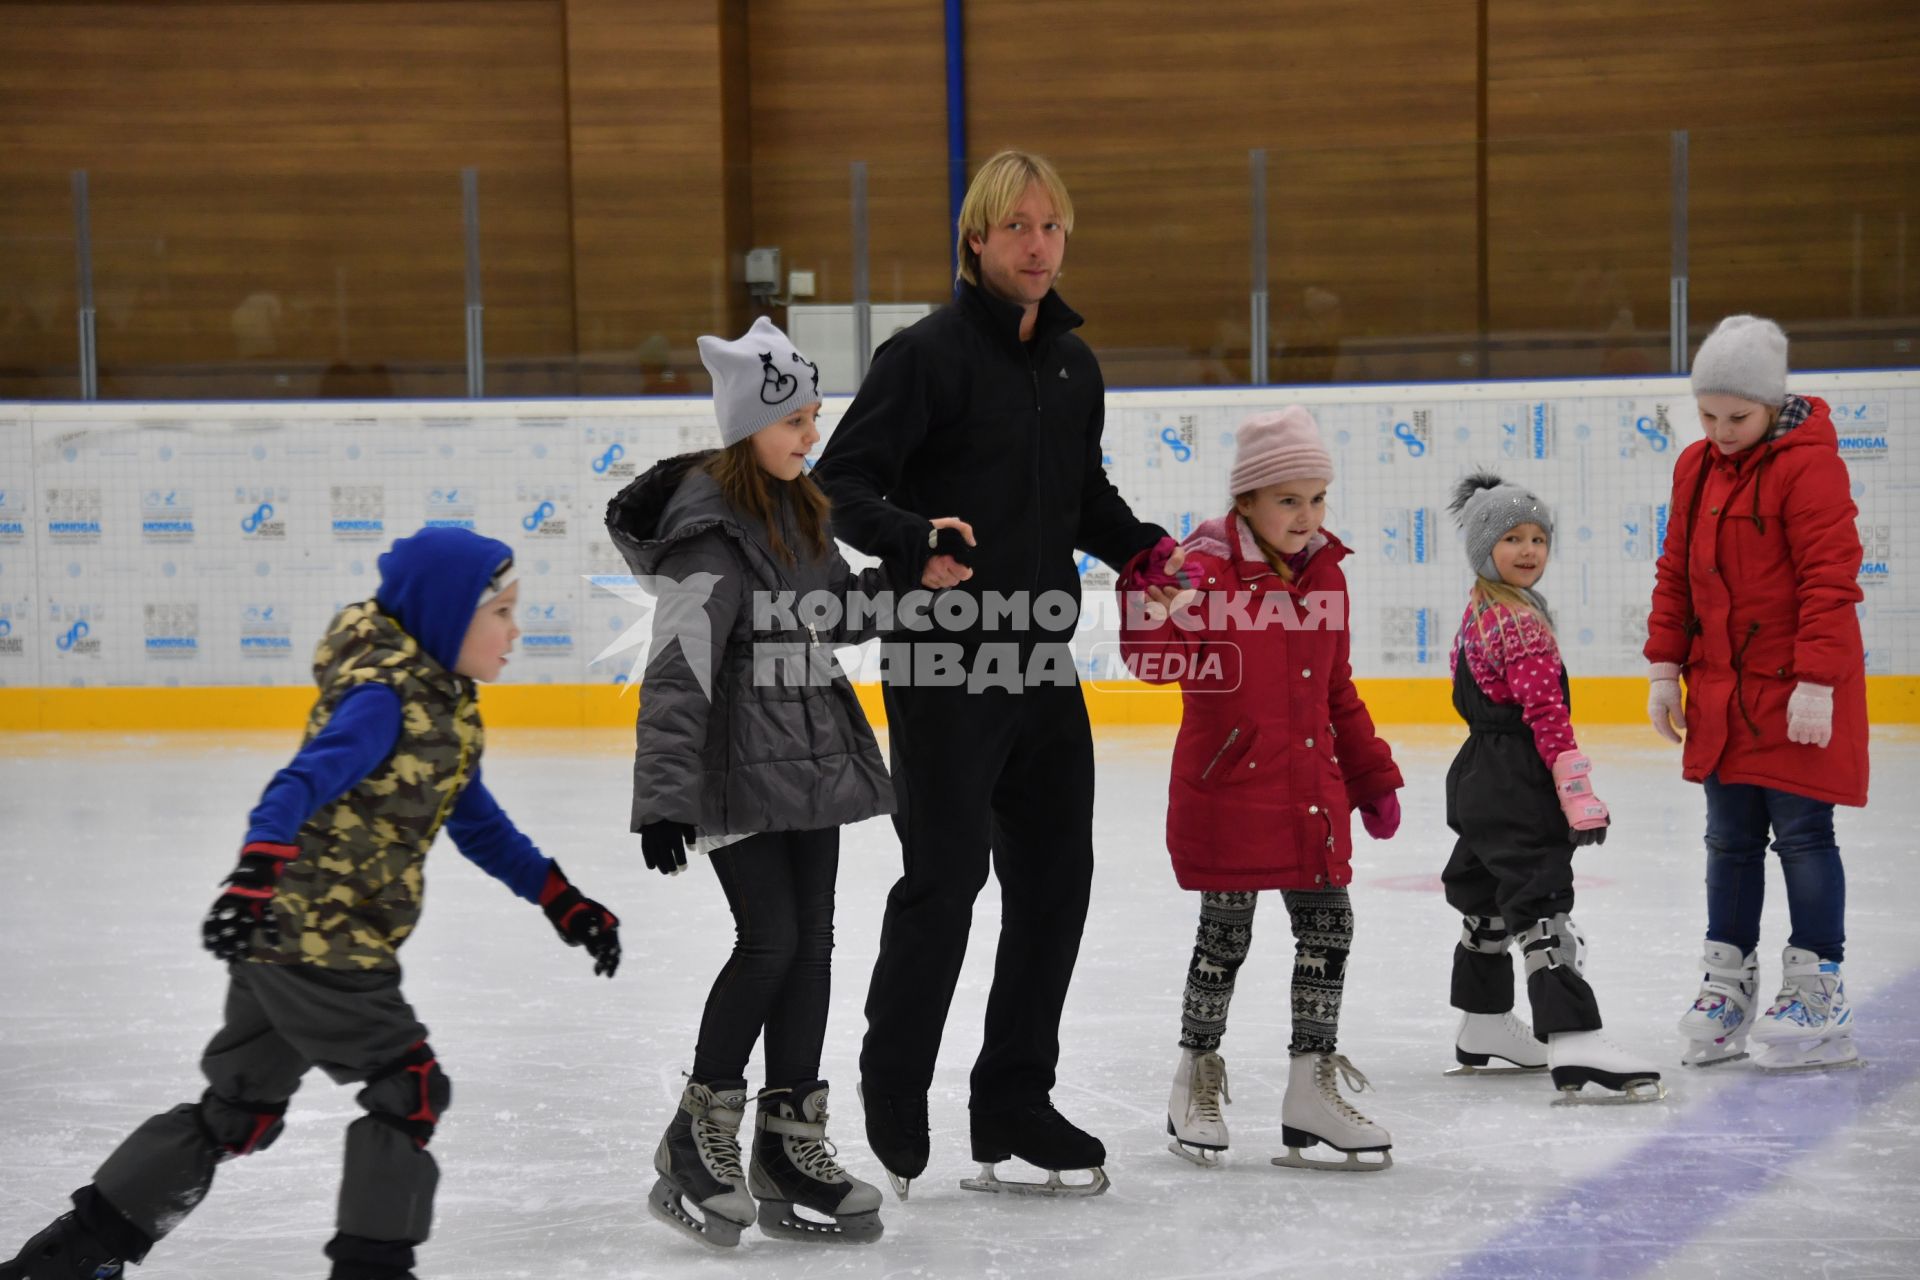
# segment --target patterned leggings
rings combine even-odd
[[[1353,914],[1346,888],[1322,891],[1282,890],[1296,943],[1292,979],[1292,1035],[1290,1053],[1335,1053],[1344,974],[1353,936]],[[1207,1051],[1217,1050],[1223,1037],[1237,972],[1248,953],[1258,893],[1252,891],[1202,892],[1200,922],[1184,993],[1181,1047]]]

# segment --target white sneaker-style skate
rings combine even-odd
[[[1705,943],[1703,961],[1705,971],[1698,995],[1678,1025],[1685,1042],[1682,1065],[1702,1067],[1737,1061],[1749,1057],[1746,1046],[1752,1020],[1758,981],[1756,953],[1743,954],[1733,945],[1709,940]]]
[[[1173,1081],[1168,1107],[1167,1132],[1173,1139],[1167,1150],[1202,1167],[1217,1167],[1219,1154],[1229,1148],[1228,1129],[1221,1110],[1222,1102],[1231,1103],[1225,1062],[1217,1052],[1183,1048]]]
[[[1625,1104],[1661,1101],[1667,1095],[1658,1070],[1619,1047],[1598,1030],[1551,1033],[1548,1040],[1549,1068],[1552,1081],[1562,1096],[1553,1100],[1555,1105]],[[1583,1093],[1583,1085],[1598,1085],[1600,1093]]]
[[[1319,1053],[1292,1056],[1290,1063],[1289,1081],[1283,1100],[1283,1140],[1289,1148],[1287,1156],[1271,1158],[1274,1165],[1311,1170],[1346,1172],[1375,1172],[1393,1167],[1389,1132],[1360,1113],[1339,1094],[1340,1080],[1357,1093],[1371,1087],[1366,1078],[1344,1055]],[[1312,1160],[1302,1156],[1302,1149],[1323,1143],[1346,1155],[1344,1161]],[[1362,1161],[1361,1153],[1378,1153],[1378,1161]]]
[[[1752,1039],[1757,1047],[1755,1066],[1774,1072],[1810,1071],[1864,1066],[1852,1037],[1853,1025],[1839,962],[1824,961],[1810,951],[1789,947],[1784,951],[1782,988],[1752,1028]]]
[[[1510,1011],[1502,1014],[1464,1014],[1456,1037],[1455,1057],[1458,1065],[1442,1073],[1449,1077],[1488,1074],[1531,1074],[1547,1068],[1548,1060],[1546,1046],[1536,1039],[1530,1027]],[[1494,1058],[1507,1065],[1492,1065]]]

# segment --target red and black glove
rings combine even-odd
[[[278,945],[281,936],[270,906],[283,869],[300,854],[296,845],[257,841],[245,845],[234,871],[223,881],[224,888],[203,920],[203,946],[220,960],[230,962],[247,959],[252,952],[254,929],[263,929],[270,945]]]
[[[558,864],[554,861],[539,899],[540,904],[561,938],[571,946],[584,946],[595,961],[594,972],[611,978],[617,969],[622,955],[618,932],[619,918],[598,902],[584,896],[569,882]]]

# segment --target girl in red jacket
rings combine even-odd
[[[1357,807],[1371,836],[1386,840],[1398,828],[1401,776],[1350,679],[1346,583],[1339,565],[1348,549],[1321,528],[1332,464],[1311,414],[1297,406],[1251,419],[1239,429],[1229,514],[1203,524],[1181,548],[1164,543],[1145,570],[1124,579],[1123,655],[1136,676],[1154,683],[1182,681],[1183,717],[1172,761],[1167,837],[1178,884],[1201,893],[1200,923],[1185,990],[1180,1050],[1167,1121],[1174,1153],[1207,1165],[1229,1146],[1220,1104],[1229,1097],[1220,1045],[1237,972],[1247,954],[1258,891],[1282,890],[1295,939],[1289,1081],[1283,1101],[1284,1166],[1376,1170],[1391,1166],[1390,1135],[1345,1102],[1338,1082],[1363,1090],[1368,1082],[1336,1048],[1337,1023],[1352,932],[1350,811]],[[1305,1160],[1300,1150],[1321,1142],[1346,1155],[1345,1161]]]
[[[1452,1004],[1464,1012],[1454,1047],[1460,1074],[1471,1074],[1498,1057],[1521,1069],[1548,1067],[1554,1084],[1576,1102],[1589,1082],[1600,1087],[1599,1101],[1655,1101],[1665,1095],[1658,1072],[1603,1037],[1596,997],[1583,976],[1585,944],[1569,913],[1574,903],[1572,860],[1576,847],[1604,842],[1610,817],[1589,783],[1590,762],[1578,747],[1570,720],[1567,681],[1547,604],[1535,589],[1547,567],[1554,527],[1551,509],[1532,491],[1479,473],[1460,482],[1451,506],[1464,530],[1467,556],[1477,576],[1452,654],[1454,704],[1470,733],[1450,768],[1446,786],[1448,824],[1459,837],[1443,874],[1447,903],[1463,914],[1463,932],[1453,955]],[[1509,949],[1516,940],[1522,949],[1533,1028],[1512,1017],[1515,992]]]
[[[1844,872],[1834,837],[1833,806],[1867,803],[1868,766],[1864,655],[1856,611],[1861,550],[1849,478],[1825,402],[1786,393],[1787,338],[1771,321],[1738,314],[1722,321],[1696,355],[1691,383],[1706,436],[1676,460],[1666,544],[1658,562],[1649,625],[1650,718],[1657,731],[1676,743],[1684,731],[1683,775],[1705,787],[1708,919],[1701,989],[1681,1022],[1685,1063],[1704,1065],[1742,1058],[1750,1030],[1763,1068],[1796,1069],[1859,1065],[1840,968],[1844,955]],[[1769,831],[1784,874],[1792,922],[1779,993],[1756,1021],[1757,949]]]

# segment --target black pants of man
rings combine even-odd
[[[886,687],[885,698],[904,872],[889,894],[866,1010],[868,1026],[859,1065],[867,1094],[923,1095],[929,1090],[944,1027],[971,931],[973,905],[991,867],[1001,883],[1002,921],[982,1047],[971,1076],[971,1106],[991,1112],[1044,1100],[1054,1086],[1060,1020],[1084,928],[1092,879],[1093,746],[1084,700],[1077,682],[1024,688]]]
[[[801,1085],[817,1080],[828,1012],[839,828],[761,833],[715,850],[710,857],[735,920],[736,947],[711,988],[701,1022],[692,1079],[705,1083],[743,1078],[754,1042],[763,1037],[764,1084],[769,1088]]]
[[[242,962],[231,965],[224,1024],[208,1044],[200,1063],[209,1086],[198,1102],[182,1104],[146,1120],[99,1167],[92,1187],[75,1196],[83,1211],[97,1194],[151,1243],[166,1235],[206,1196],[219,1163],[265,1149],[280,1134],[288,1102],[308,1070],[317,1066],[338,1083],[364,1083],[356,1098],[367,1113],[348,1127],[337,1217],[339,1233],[327,1251],[337,1260],[410,1266],[415,1245],[428,1237],[439,1170],[425,1147],[452,1091],[426,1042],[427,1032],[401,993],[398,972],[335,972],[311,966]]]

